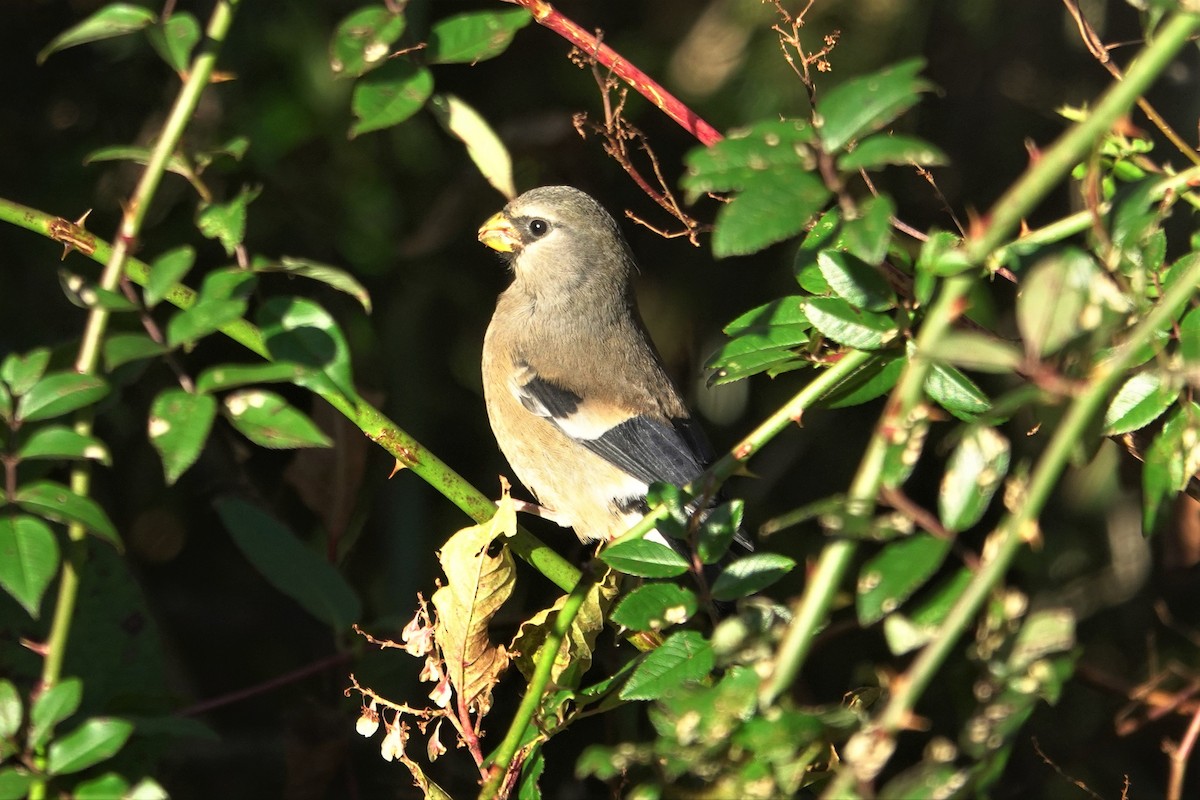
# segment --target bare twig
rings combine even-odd
[[[1193,715],[1186,733],[1178,746],[1168,741],[1164,741],[1164,749],[1170,758],[1170,770],[1167,796],[1168,800],[1180,800],[1183,796],[1184,780],[1188,762],[1197,739],[1200,735],[1200,708]]]

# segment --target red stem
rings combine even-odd
[[[538,23],[557,33],[585,53],[593,57],[679,124],[706,147],[723,140],[722,134],[651,78],[593,35],[565,16],[544,0],[508,0],[529,10]]]

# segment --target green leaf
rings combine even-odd
[[[706,365],[706,369],[712,370],[707,383],[712,386],[728,384],[764,372],[770,372],[800,360],[794,350],[787,348],[771,348],[761,349],[751,341],[746,341],[739,339],[724,346],[710,358]]]
[[[116,37],[137,31],[154,23],[156,16],[155,12],[143,7],[122,3],[112,3],[101,8],[89,17],[58,35],[38,53],[36,62],[40,65],[53,53],[82,44]]]
[[[876,268],[852,255],[834,250],[825,250],[817,254],[817,263],[826,282],[833,292],[857,309],[877,312],[886,310],[895,305],[895,295],[887,282]]]
[[[982,517],[1008,471],[1010,456],[1009,441],[992,427],[973,427],[967,431],[948,460],[939,495],[939,516],[944,526],[951,531],[963,531],[975,525]]]
[[[889,198],[883,195],[868,198],[860,204],[858,217],[844,222],[840,240],[849,254],[860,259],[868,265],[880,265],[886,257],[892,238],[892,219],[895,214],[895,206]],[[872,270],[883,284],[888,296],[892,294],[891,288],[878,270]]]
[[[162,254],[151,263],[148,279],[143,292],[144,302],[148,308],[153,308],[166,296],[168,292],[180,283],[194,264],[195,252],[191,246],[182,246]]]
[[[341,574],[326,560],[302,543],[280,522],[257,506],[238,498],[224,497],[215,501],[216,509],[238,548],[272,586],[295,601],[316,618],[339,631],[345,630],[362,616],[361,602]]]
[[[743,313],[725,326],[723,332],[730,336],[736,336],[748,332],[754,332],[779,326],[809,326],[808,321],[803,312],[803,296],[791,295],[777,299]]]
[[[81,782],[75,786],[72,795],[72,800],[113,800],[118,797],[122,800],[132,800],[129,794],[129,785],[127,780],[117,773],[109,772],[95,778]]]
[[[860,169],[871,170],[888,165],[910,165],[933,166],[945,164],[949,161],[941,150],[919,138],[886,133],[867,137],[863,139],[849,152],[842,154],[837,161],[838,170],[845,172],[856,171]]]
[[[878,354],[845,380],[841,382],[822,397],[820,401],[821,407],[833,409],[850,407],[868,402],[890,391],[896,383],[907,360],[895,353],[886,352]]]
[[[650,583],[635,589],[619,602],[610,615],[613,622],[626,628],[639,631],[656,631],[685,622],[694,615],[699,605],[694,593],[689,590],[671,583]]]
[[[1046,356],[1055,353],[1082,333],[1097,329],[1103,323],[1106,311],[1124,311],[1128,302],[1113,282],[1096,264],[1091,256],[1080,250],[1068,249],[1040,260],[1022,278],[1017,297],[1017,322],[1029,353],[1036,356]]]
[[[26,422],[54,418],[95,403],[108,394],[110,388],[103,378],[69,371],[46,374],[20,398],[16,410],[16,419]]]
[[[933,363],[927,376],[924,389],[928,396],[955,415],[969,421],[975,416],[988,411],[991,407],[990,399],[973,381],[956,368],[943,364]]]
[[[23,460],[40,459],[93,460],[106,465],[111,464],[111,457],[106,444],[97,437],[79,434],[74,430],[61,425],[53,425],[39,428],[33,431],[17,450],[17,456]]]
[[[191,393],[179,388],[170,388],[159,393],[152,403],[148,420],[148,432],[151,443],[159,454],[162,461],[166,484],[171,485],[199,459],[217,413],[217,401],[212,395]]]
[[[1200,308],[1193,308],[1185,313],[1179,323],[1179,353],[1185,364],[1194,369],[1200,367]]]
[[[329,265],[304,259],[283,256],[278,261],[256,260],[251,267],[254,272],[260,273],[281,272],[317,281],[351,296],[361,304],[365,312],[370,314],[372,309],[371,299],[367,290],[353,275],[343,269]]]
[[[712,585],[712,594],[715,599],[722,601],[729,601],[751,595],[775,583],[794,568],[796,563],[793,559],[778,553],[754,553],[731,562],[725,567]]]
[[[87,720],[72,732],[50,743],[48,754],[47,770],[50,775],[61,775],[77,772],[114,756],[124,745],[133,731],[133,724],[123,719],[98,717]]]
[[[20,728],[23,717],[23,708],[20,694],[11,680],[0,678],[0,739],[9,739],[14,737]]]
[[[196,222],[197,228],[205,237],[219,241],[228,255],[232,256],[236,248],[244,239],[248,206],[259,196],[262,188],[243,186],[237,196],[230,200],[220,203],[202,203],[197,211]]]
[[[118,333],[106,337],[103,344],[103,358],[107,370],[111,372],[124,365],[131,362],[153,358],[169,351],[167,346],[152,339],[147,333]]]
[[[928,760],[924,760],[890,778],[880,789],[878,794],[879,800],[904,800],[908,798],[925,798],[961,796],[959,792],[969,781],[971,774],[968,770],[950,763]]]
[[[48,348],[37,348],[22,355],[15,353],[8,354],[0,364],[0,378],[7,384],[13,395],[19,397],[27,393],[42,377],[49,363],[50,357],[50,352]]]
[[[988,335],[967,331],[949,332],[932,343],[922,355],[935,361],[946,362],[982,372],[1009,373],[1016,371],[1022,363],[1021,353],[1015,346]]]
[[[907,614],[896,612],[888,615],[883,622],[884,635],[891,653],[898,656],[923,646],[937,636],[940,626],[973,578],[973,574],[968,568],[962,568],[927,593],[925,597],[911,603]]]
[[[400,60],[391,60],[357,81],[352,97],[352,111],[357,121],[351,126],[350,137],[354,138],[364,133],[394,126],[404,121],[420,110],[433,91],[433,77],[427,68]]]
[[[961,247],[962,241],[960,237],[950,232],[941,231],[932,233],[926,242],[922,244],[915,265],[918,274],[929,274],[940,277],[948,277],[959,274],[974,267]]]
[[[223,327],[242,318],[246,312],[248,303],[244,298],[206,300],[196,303],[188,309],[176,312],[168,322],[167,331],[167,341],[172,348],[191,343]]]
[[[25,510],[55,522],[67,524],[76,523],[111,544],[119,551],[123,549],[117,530],[102,508],[91,498],[78,495],[65,486],[51,481],[36,481],[20,487],[14,498],[16,504]]]
[[[164,22],[151,27],[146,31],[149,41],[159,55],[175,72],[183,75],[188,71],[191,54],[201,37],[201,27],[194,16],[186,12],[177,12]]]
[[[832,341],[862,350],[876,350],[893,341],[900,334],[891,316],[853,309],[844,299],[832,297],[815,297],[805,300],[804,312],[815,328]]]
[[[688,563],[681,555],[667,545],[646,539],[637,539],[614,544],[602,550],[599,555],[606,564],[623,573],[636,576],[654,578],[672,577],[684,574],[688,569]]]
[[[852,140],[882,128],[918,102],[918,94],[933,87],[917,75],[925,64],[921,59],[910,59],[879,72],[851,79],[829,90],[817,102],[817,111],[821,122],[818,133],[826,150],[833,151],[841,148]]]
[[[61,267],[58,271],[60,287],[69,301],[78,308],[87,309],[99,308],[112,312],[125,312],[138,310],[137,304],[122,294],[104,289]]]
[[[237,430],[255,443],[268,448],[330,447],[333,443],[310,418],[289,404],[279,394],[259,389],[249,389],[232,393],[225,398],[224,403],[227,417]]]
[[[425,54],[430,63],[476,63],[498,55],[507,49],[517,31],[529,24],[533,17],[524,9],[470,12],[441,19],[432,26]]]
[[[681,181],[691,202],[704,193],[715,191],[736,191],[741,192],[718,211],[713,241],[713,252],[718,257],[754,252],[800,232],[825,203],[830,194],[820,179],[806,170],[813,157],[804,144],[812,140],[812,129],[801,120],[771,120],[731,132],[727,138],[705,149],[692,150],[687,157],[688,171]]]
[[[0,768],[0,800],[20,800],[28,796],[29,789],[33,781],[33,776],[14,767]]]
[[[1113,436],[1141,429],[1159,417],[1173,404],[1180,393],[1180,388],[1158,371],[1151,370],[1138,373],[1127,379],[1118,390],[1106,411],[1104,419],[1105,435]]]
[[[482,115],[460,98],[451,94],[437,94],[431,98],[429,106],[435,117],[447,132],[460,140],[466,147],[468,156],[488,182],[507,199],[516,196],[511,157],[506,146]]]
[[[86,166],[96,162],[115,161],[131,161],[138,164],[147,165],[152,155],[152,148],[148,147],[126,146],[111,146],[98,149],[87,154],[82,161]],[[184,177],[190,180],[195,177],[195,171],[185,159],[177,153],[168,157],[165,170]]]
[[[11,423],[14,409],[12,396],[7,386],[0,380],[0,419],[7,424]]]
[[[949,551],[952,542],[923,533],[917,533],[910,537],[886,544],[880,552],[868,560],[860,570],[857,588],[857,611],[860,623],[865,626],[873,624],[896,609],[935,573]]]
[[[344,335],[334,318],[323,308],[312,300],[295,297],[273,297],[261,305],[256,318],[268,350],[276,361],[292,362],[306,368],[306,372],[294,382],[318,393],[338,392],[352,400],[357,397],[352,376],[350,351]]]
[[[28,737],[28,743],[31,748],[38,749],[44,747],[51,737],[56,726],[76,712],[81,704],[83,689],[82,679],[72,677],[64,679],[39,696],[34,702],[30,715],[30,727]]]
[[[247,385],[282,382],[298,383],[306,372],[306,368],[300,365],[283,361],[255,364],[227,364],[209,368],[199,375],[196,381],[196,391],[203,393],[222,391]]]
[[[700,680],[710,673],[714,665],[714,658],[711,645],[698,631],[679,631],[672,634],[656,649],[648,654],[637,667],[619,693],[621,700],[656,700],[689,682]]]
[[[330,68],[334,74],[358,77],[384,63],[391,50],[391,45],[403,35],[406,27],[406,19],[403,13],[394,13],[385,6],[377,5],[358,9],[343,19],[336,28],[329,49]]]
[[[738,530],[741,526],[744,514],[744,501],[734,500],[714,507],[704,519],[700,529],[697,541],[697,552],[703,564],[714,564],[720,561],[728,552],[731,544]]]
[[[1169,500],[1188,485],[1190,479],[1200,468],[1200,405],[1190,402],[1173,411],[1146,451],[1142,473],[1143,505],[1143,530],[1145,535],[1151,535],[1169,514]]]

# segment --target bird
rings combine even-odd
[[[519,195],[481,225],[477,238],[506,259],[513,279],[499,297],[484,338],[481,368],[486,409],[497,443],[519,480],[560,525],[572,527],[581,542],[610,541],[636,523],[647,510],[645,496],[652,482],[685,485],[700,475],[715,457],[712,448],[668,374],[638,312],[632,281],[638,269],[627,241],[613,217],[593,197],[571,186],[542,186]],[[681,551],[682,543],[653,531],[648,536]],[[750,544],[738,533],[739,543],[748,549]]]

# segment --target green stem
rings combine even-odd
[[[508,772],[539,706],[552,675],[552,670],[563,642],[588,595],[596,585],[593,579],[581,579],[567,597],[535,659],[535,670],[521,703],[503,739],[493,755],[491,775],[479,795],[480,800],[491,800],[497,797],[508,777]]]
[[[1179,13],[1163,25],[1158,36],[1131,65],[1124,80],[1109,88],[1088,118],[1067,130],[995,204],[986,217],[984,230],[964,243],[969,263],[977,267],[1010,236],[1024,218],[1088,152],[1095,143],[1140,96],[1200,26],[1198,15]],[[909,361],[881,417],[853,485],[850,500],[858,513],[870,513],[882,479],[880,451],[921,400],[930,364],[923,354],[931,343],[941,339],[965,307],[966,296],[976,281],[973,274],[966,272],[946,280],[938,297],[927,314],[916,341],[916,355]],[[856,547],[852,543],[837,541],[828,544],[818,561],[813,583],[799,600],[772,669],[759,696],[765,705],[775,701],[797,676],[809,651],[812,637],[823,622]]]

